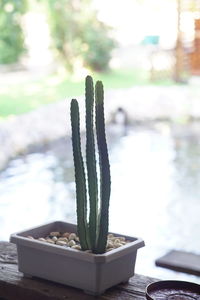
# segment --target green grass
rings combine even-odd
[[[0,119],[12,115],[22,114],[46,104],[61,100],[68,98],[76,97],[84,93],[84,77],[83,80],[76,81],[69,77],[61,75],[53,75],[37,80],[31,80],[25,79],[20,81],[20,83],[12,84],[8,82],[3,84],[0,83]],[[105,89],[124,88],[128,88],[137,85],[143,85],[148,84],[148,76],[147,72],[140,70],[116,70],[105,73],[99,74],[92,74],[95,80],[103,80]],[[159,84],[169,84],[166,82],[159,82]]]

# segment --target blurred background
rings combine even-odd
[[[200,254],[200,105],[200,0],[51,0],[47,1],[33,0],[0,0],[0,188],[0,240],[8,240],[11,233],[54,220],[64,220],[76,223],[75,191],[70,131],[69,106],[72,96],[80,100],[83,126],[84,122],[84,79],[87,74],[93,75],[94,79],[103,80],[105,89],[105,105],[107,125],[107,136],[110,154],[112,182],[112,189],[110,209],[110,231],[142,237],[147,246],[139,251],[136,272],[142,274],[163,279],[182,279],[200,283],[199,277],[167,270],[155,266],[155,259],[165,254],[168,250],[175,249]]]

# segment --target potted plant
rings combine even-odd
[[[26,276],[36,276],[82,289],[88,293],[99,295],[112,286],[122,282],[125,282],[134,275],[134,271],[136,256],[138,248],[143,247],[144,243],[142,239],[128,236],[122,236],[118,234],[108,233],[109,215],[109,204],[111,184],[109,159],[108,154],[105,131],[104,108],[104,94],[102,82],[97,81],[94,90],[92,77],[87,76],[85,88],[86,110],[86,172],[81,150],[80,127],[79,106],[76,99],[72,99],[71,104],[71,116],[72,140],[76,187],[77,217],[77,225],[67,223],[59,221],[44,225],[15,234],[11,234],[11,241],[17,245],[19,271],[23,272]],[[97,164],[95,149],[95,136],[96,136],[99,156],[99,164]],[[94,106],[95,108],[95,123],[94,120]],[[96,135],[94,128],[96,126]]]

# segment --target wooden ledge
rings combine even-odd
[[[137,300],[146,299],[145,294],[145,289],[147,285],[157,280],[155,279],[140,275],[136,275],[129,280],[129,283],[119,285],[110,289],[104,294],[102,296],[96,297],[85,294],[80,290],[40,279],[36,278],[31,279],[23,277],[23,274],[18,271],[16,249],[15,245],[7,242],[0,242],[0,300],[64,300],[68,299],[79,300],[102,299],[106,300],[113,299],[118,300],[133,299]]]

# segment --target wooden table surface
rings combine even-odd
[[[141,299],[146,299],[145,294],[145,288],[150,283],[156,281],[156,279],[136,274],[135,276],[131,278],[127,284],[120,284],[108,290],[102,295],[98,297],[91,296],[83,293],[83,291],[73,288],[36,278],[29,279],[23,277],[23,274],[18,271],[16,249],[15,245],[7,242],[0,242],[0,300],[61,300],[72,299],[76,300],[81,299],[81,300],[100,299],[108,300],[109,299],[123,300],[134,299],[140,300]]]

